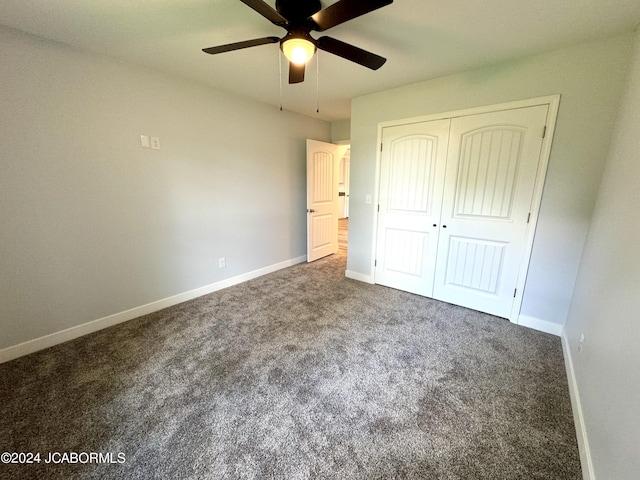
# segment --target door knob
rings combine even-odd
[[[313,209],[308,209],[308,213],[313,213],[316,211]]]

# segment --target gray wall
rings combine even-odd
[[[331,124],[224,94],[170,76],[83,53],[32,37],[3,29],[0,33],[0,258],[0,349],[25,341],[306,254],[305,138],[330,141]],[[161,150],[141,149],[139,134],[160,136]],[[225,256],[227,269],[219,269],[217,259]]]
[[[350,139],[350,119],[345,120],[335,121],[331,123],[331,141],[335,143],[349,141]]]
[[[365,205],[365,196],[375,192],[377,123],[386,121],[555,94],[562,94],[560,108],[521,312],[526,316],[560,325],[565,323],[581,254],[603,168],[617,106],[623,87],[633,43],[631,34],[583,44],[544,54],[457,74],[358,98],[352,100],[351,143],[351,196],[348,269],[358,274],[371,275],[374,205]]]
[[[610,152],[579,271],[574,295],[565,329],[591,451],[595,477],[599,479],[640,479],[640,459],[638,452],[640,445],[640,330],[640,190],[640,30],[636,35],[636,49],[631,74],[614,133]],[[581,333],[585,336],[582,352],[577,352]]]

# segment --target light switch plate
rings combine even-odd
[[[152,137],[154,136],[150,137],[151,141],[151,148],[154,149],[159,150],[160,148],[160,142],[159,137]]]
[[[140,140],[142,149],[143,148],[149,148],[151,147],[150,140],[148,135],[140,135]]]

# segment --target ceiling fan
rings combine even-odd
[[[207,54],[217,54],[267,44],[280,42],[280,47],[289,61],[289,84],[298,83],[304,81],[305,66],[317,49],[323,50],[374,70],[378,69],[386,62],[385,58],[331,37],[325,36],[315,39],[310,34],[311,30],[321,32],[382,7],[391,4],[394,0],[341,0],[323,9],[320,0],[276,0],[275,9],[262,0],[240,0],[274,24],[288,30],[283,38],[271,36],[202,49]]]

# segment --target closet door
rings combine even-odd
[[[379,195],[375,277],[376,283],[431,297],[432,291],[436,257],[449,127],[449,119],[388,127],[383,129]]]
[[[526,236],[541,150],[548,105],[542,105],[455,118],[451,122],[437,260],[433,293],[433,298],[503,317],[510,317],[519,270],[525,266],[529,255],[526,245]]]

